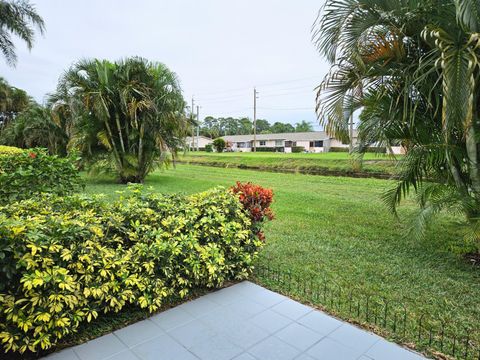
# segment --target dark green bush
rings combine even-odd
[[[329,152],[349,152],[349,148],[347,147],[330,147],[329,150]]]
[[[52,193],[60,195],[65,195],[71,193],[79,188],[81,184],[81,180],[77,169],[74,162],[71,158],[62,158],[55,155],[49,155],[44,149],[30,149],[18,153],[4,154],[0,155],[0,204],[26,199],[41,193]]]
[[[205,147],[205,151],[210,153],[213,152],[213,145],[211,144],[207,144]]]
[[[300,153],[306,150],[305,149],[303,146],[302,146],[292,146],[292,153]]]
[[[257,147],[256,150],[258,152],[283,152],[284,150],[284,148],[282,147]]]
[[[212,144],[216,151],[220,153],[224,151],[227,145],[224,139],[222,138],[217,138],[213,140]]]
[[[77,329],[80,323],[87,322],[103,313],[116,312],[129,304],[154,312],[170,297],[185,297],[194,288],[221,286],[225,281],[247,278],[252,267],[252,263],[263,243],[259,238],[258,222],[252,225],[251,215],[232,191],[220,188],[189,196],[147,194],[136,186],[123,194],[119,200],[112,202],[83,195],[59,196],[48,194],[0,207],[0,235],[3,240],[0,244],[0,342],[7,351],[35,351],[53,346],[61,338]]]

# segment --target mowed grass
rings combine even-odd
[[[470,265],[460,256],[450,249],[461,242],[462,234],[455,223],[461,219],[443,215],[430,228],[425,239],[418,241],[407,237],[408,220],[417,208],[409,201],[400,208],[400,220],[395,219],[387,210],[380,198],[383,191],[393,185],[392,181],[373,179],[361,179],[293,174],[284,174],[188,165],[180,165],[173,169],[153,173],[147,178],[146,185],[159,192],[170,193],[175,192],[192,193],[208,189],[218,185],[230,186],[236,181],[251,181],[273,189],[275,193],[275,205],[276,219],[266,225],[266,244],[257,263],[287,271],[307,282],[325,278],[338,282],[344,289],[353,289],[374,293],[389,300],[405,303],[412,312],[419,314],[427,312],[458,327],[472,327],[478,329],[480,321],[480,270]],[[89,179],[85,192],[91,193],[104,193],[111,197],[125,186],[116,184],[110,179]]]
[[[234,152],[218,153],[196,152],[188,152],[179,156],[180,161],[193,164],[202,164],[226,167],[257,168],[264,170],[280,170],[296,172],[304,172],[311,173],[318,172],[346,174],[350,173],[379,174],[394,174],[397,161],[402,158],[400,156],[394,157],[381,154],[368,153],[363,157],[363,161],[358,161],[358,159],[346,153],[337,153],[333,152],[325,153],[292,153],[288,154],[284,153],[262,152],[253,153],[249,152]]]

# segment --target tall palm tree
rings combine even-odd
[[[45,28],[44,21],[36,11],[35,7],[30,4],[28,0],[0,0],[0,50],[3,54],[7,63],[11,66],[15,66],[17,61],[17,57],[13,40],[12,35],[16,36],[25,42],[29,50],[32,49],[36,28],[43,35]]]
[[[71,136],[69,146],[81,151],[85,159],[89,160],[93,168],[113,168],[122,183],[133,182],[142,182],[147,174],[156,166],[166,162],[170,154],[175,155],[177,149],[182,143],[190,124],[184,113],[185,103],[176,75],[161,63],[150,62],[142,58],[135,57],[113,63],[105,60],[86,60],[80,61],[70,68],[61,78],[56,92],[52,97],[53,111],[67,118],[66,127]]]
[[[399,184],[384,196],[394,212],[398,203],[413,188],[417,194],[421,207],[415,227],[421,232],[430,217],[445,208],[465,214],[476,246],[480,251],[480,172],[478,154],[480,123],[480,94],[478,87],[480,80],[480,33],[480,2],[476,0],[328,0],[314,32],[314,40],[320,51],[332,64],[332,69],[319,87],[317,99],[317,112],[321,122],[331,132],[342,138],[348,138],[348,116],[352,111],[363,109],[359,126],[360,150],[373,143],[389,146],[400,143],[409,151],[401,163]]]

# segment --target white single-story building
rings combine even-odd
[[[324,131],[316,131],[312,132],[285,133],[269,134],[260,134],[256,135],[256,145],[257,151],[275,151],[288,153],[292,152],[293,148],[301,149],[301,151],[305,151],[318,153],[323,152],[328,152],[332,147],[341,148],[348,148],[349,144],[338,140],[330,136]],[[248,152],[253,151],[253,135],[233,135],[221,137],[229,143],[231,150],[236,151]],[[357,140],[356,136],[357,132],[355,130],[354,135],[353,143],[356,144]]]
[[[185,141],[189,149],[196,150],[197,148],[201,150],[204,150],[206,145],[212,144],[213,140],[210,138],[203,136],[199,135],[201,136],[187,137],[186,137]]]

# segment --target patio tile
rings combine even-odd
[[[74,348],[75,352],[81,360],[101,360],[120,352],[128,349],[117,337],[112,334],[108,334],[99,338],[89,341],[86,343],[78,346]]]
[[[241,348],[234,344],[228,339],[224,336],[220,335],[216,335],[192,347],[192,348],[189,350],[199,358],[203,360],[229,360],[242,353],[243,351]]]
[[[219,333],[229,326],[231,323],[240,322],[243,320],[238,316],[232,310],[225,307],[221,307],[213,312],[199,318],[198,319]]]
[[[235,286],[230,286],[232,287],[225,288],[214,292],[207,295],[207,299],[212,301],[220,305],[227,305],[239,300],[240,299],[244,297],[241,295],[241,291],[236,289]]]
[[[340,327],[343,323],[336,319],[319,311],[312,311],[297,321],[301,324],[323,335],[327,335],[336,329]]]
[[[187,348],[190,348],[195,345],[201,342],[206,340],[211,337],[216,335],[216,332],[210,328],[202,322],[198,320],[194,320],[190,322],[181,326],[175,328],[167,333],[172,337],[178,342]]]
[[[248,321],[240,321],[238,322],[234,322],[225,327],[221,333],[230,339],[233,343],[242,348],[246,349],[266,338],[270,335],[269,332],[263,329]]]
[[[106,360],[139,360],[139,359],[131,350],[128,350],[121,352],[114,355],[105,359]]]
[[[66,349],[49,355],[44,358],[46,360],[79,360],[79,358],[72,349]]]
[[[256,360],[253,356],[247,353],[243,353],[245,354],[242,354],[234,358],[233,360]]]
[[[178,307],[181,308],[190,314],[195,317],[199,317],[204,315],[218,308],[219,304],[216,303],[210,300],[206,297],[199,297],[201,298],[186,302]]]
[[[179,307],[174,308],[170,309],[154,316],[150,318],[153,322],[162,328],[163,330],[168,331],[174,328],[182,325],[194,320],[194,317],[183,309]]]
[[[367,332],[356,327],[348,324],[344,324],[338,328],[328,335],[328,338],[330,338],[349,347],[364,353],[378,341],[382,338],[374,334]]]
[[[329,338],[325,338],[308,350],[307,353],[315,359],[322,360],[336,360],[340,359],[345,360],[356,360],[362,353],[354,350]],[[383,360],[391,360],[387,358]]]
[[[194,355],[167,335],[165,334],[155,338],[136,346],[131,350],[141,359],[144,360],[199,360]]]
[[[114,332],[115,335],[125,344],[129,347],[132,347],[142,342],[144,342],[152,338],[160,335],[164,333],[162,329],[150,320],[144,320],[121,329]]]
[[[294,359],[297,360],[316,360],[307,354],[302,354],[298,357]]]
[[[284,328],[274,335],[279,338],[285,342],[297,348],[302,351],[306,350],[316,343],[321,340],[324,336],[304,326],[297,323],[294,323]]]
[[[256,345],[248,351],[257,358],[263,360],[291,360],[295,358],[300,352],[300,351],[275,337],[272,336]]]
[[[265,307],[257,303],[247,299],[240,299],[226,306],[226,308],[234,313],[238,316],[243,319],[247,319],[252,317],[257,314],[267,309]]]
[[[384,359],[393,360],[419,360],[424,358],[418,354],[403,348],[395,344],[382,339],[372,346],[365,354],[369,357],[376,360]]]
[[[272,307],[271,309],[291,319],[296,320],[312,311],[312,308],[309,307],[292,300],[287,299]]]
[[[270,307],[282,301],[288,299],[282,295],[269,290],[262,287],[254,283],[247,281],[242,282],[242,283],[235,285],[236,289],[239,289],[239,295],[243,296],[260,304],[267,307]]]
[[[283,328],[292,323],[292,320],[274,311],[270,310],[265,311],[256,315],[250,321],[256,325],[266,330],[271,334]]]

